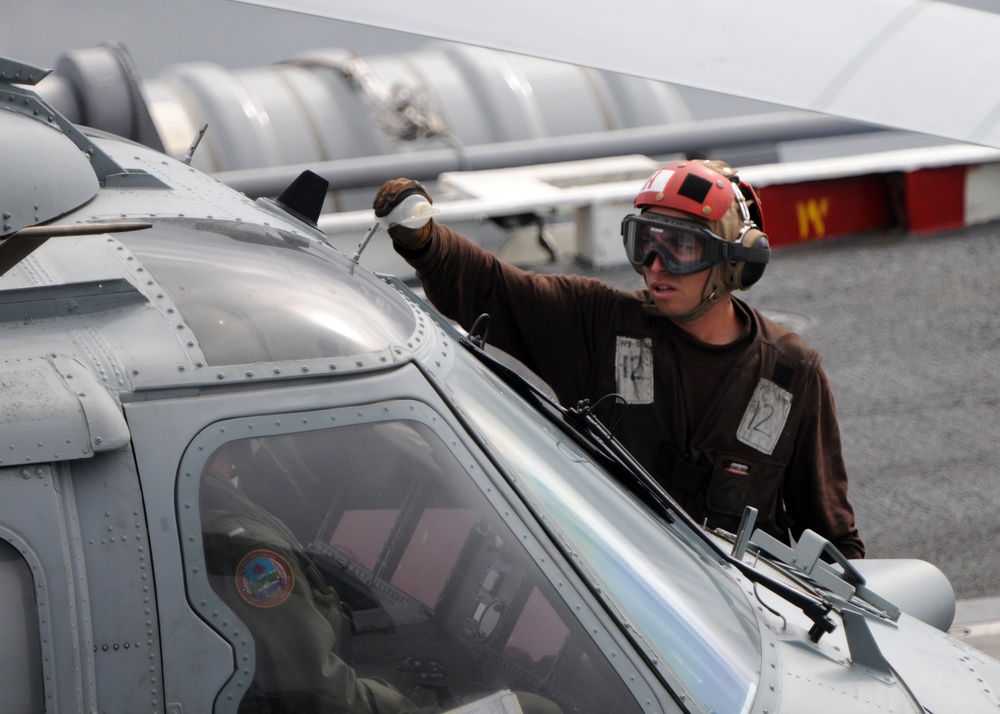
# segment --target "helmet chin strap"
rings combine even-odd
[[[693,310],[683,315],[670,318],[677,322],[689,322],[703,315],[716,304],[732,293],[732,288],[726,285],[722,276],[722,263],[712,267],[704,289],[702,300]]]

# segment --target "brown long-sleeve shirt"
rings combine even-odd
[[[629,405],[623,417],[608,400],[598,412],[620,440],[696,521],[734,531],[746,504],[759,508],[758,525],[786,542],[809,528],[831,541],[849,559],[865,555],[850,502],[835,405],[818,353],[797,336],[733,297],[746,328],[741,338],[722,349],[696,342],[657,311],[646,291],[622,291],[595,279],[563,275],[541,275],[509,265],[440,224],[434,225],[431,243],[419,252],[399,251],[414,267],[429,299],[441,311],[467,329],[482,312],[491,314],[490,343],[511,354],[548,383],[564,406],[619,393]]]

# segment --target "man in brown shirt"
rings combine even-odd
[[[491,314],[490,341],[546,380],[564,406],[617,393],[627,405],[626,411],[605,399],[597,409],[600,416],[639,461],[697,521],[734,531],[746,504],[758,508],[758,525],[787,543],[809,528],[832,542],[848,558],[862,558],[865,552],[850,505],[835,405],[818,353],[798,337],[730,294],[759,280],[770,255],[757,196],[732,168],[720,161],[681,161],[668,164],[648,178],[634,201],[640,212],[624,218],[621,231],[628,259],[645,280],[645,290],[622,291],[597,280],[578,276],[540,275],[509,265],[432,219],[420,227],[389,222],[396,250],[415,268],[427,295],[437,308],[467,329],[482,312]],[[377,217],[385,217],[413,194],[432,200],[419,182],[398,178],[383,185],[373,202]]]

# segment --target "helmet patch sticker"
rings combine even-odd
[[[622,395],[627,404],[652,404],[654,395],[653,382],[653,351],[651,338],[631,338],[618,335],[617,339],[615,361],[616,384],[618,393]]]
[[[290,564],[285,558],[270,550],[254,550],[243,557],[236,570],[236,585],[241,598],[252,606],[266,608],[277,606],[284,602],[292,593],[294,585],[294,575]]]
[[[643,187],[642,191],[652,191],[663,192],[670,179],[675,174],[674,170],[662,169],[655,172],[647,181]]]
[[[754,392],[738,428],[737,437],[739,441],[766,454],[771,455],[782,433],[791,409],[792,394],[771,381],[761,378]]]

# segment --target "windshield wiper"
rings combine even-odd
[[[712,553],[736,569],[751,582],[764,587],[798,608],[814,623],[809,632],[810,639],[815,643],[825,634],[833,631],[837,626],[829,616],[833,604],[821,596],[809,594],[791,587],[759,571],[722,549],[684,510],[674,503],[671,497],[615,438],[607,428],[593,413],[589,404],[581,404],[577,408],[566,410],[567,414],[595,439],[603,443],[607,450],[644,491],[653,494],[655,503],[670,504],[661,514],[672,521],[675,515],[689,528]]]

